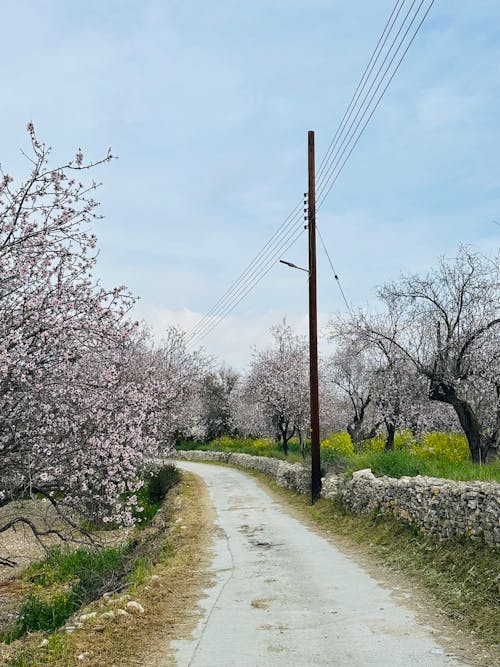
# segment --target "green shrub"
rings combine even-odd
[[[72,591],[67,594],[57,596],[50,600],[46,600],[37,595],[33,595],[28,598],[20,609],[15,628],[3,636],[1,640],[9,642],[19,638],[28,632],[41,631],[53,631],[64,624],[67,619],[77,610],[80,604],[76,594]]]
[[[143,526],[153,519],[159,510],[168,491],[180,481],[180,474],[177,468],[173,465],[167,465],[160,468],[147,476],[143,487],[136,493],[137,499],[137,505],[133,510],[133,514],[134,518],[139,525]]]
[[[177,468],[173,465],[168,465],[162,467],[151,476],[147,481],[145,485],[147,487],[148,497],[151,502],[162,502],[169,490],[179,483],[180,479],[180,474]]]
[[[468,460],[470,456],[467,440],[464,435],[455,433],[437,432],[430,432],[423,435],[418,442],[412,448],[412,452],[424,459],[440,459],[455,463]]]

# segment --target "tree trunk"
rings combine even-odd
[[[394,448],[394,444],[396,429],[395,424],[391,422],[385,421],[387,432],[387,437],[384,448],[385,451],[392,451]]]
[[[460,423],[467,439],[471,456],[473,462],[482,463],[486,462],[489,444],[481,435],[481,431],[479,422],[472,408],[468,402],[459,398],[454,387],[441,382],[431,382],[429,394],[430,399],[449,404],[454,408]]]
[[[289,440],[293,437],[295,431],[294,427],[290,433],[289,430],[289,421],[284,421],[286,422],[281,422],[279,426],[283,448],[284,456],[287,457],[289,452],[288,445]]]
[[[365,440],[372,438],[376,436],[379,424],[376,424],[373,428],[368,431],[363,429],[363,422],[358,420],[354,420],[349,424],[347,426],[347,430],[350,436],[356,451],[360,450],[360,444]]]
[[[284,435],[283,438],[282,443],[283,441],[283,450],[285,458],[288,456],[288,442],[289,438],[288,437]]]
[[[299,440],[299,444],[300,450],[303,460],[305,460],[305,440],[303,436],[303,433],[301,428],[296,427],[297,432]]]

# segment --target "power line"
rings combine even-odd
[[[210,320],[212,316],[216,315],[218,310],[225,307],[228,301],[232,299],[242,284],[254,271],[260,268],[261,263],[265,262],[268,256],[286,235],[297,220],[302,217],[302,211],[298,212],[302,207],[302,202],[299,202],[268,241],[223,295],[211,309],[195,326],[187,336],[192,337],[202,329],[207,320]]]
[[[337,143],[338,136],[342,131],[347,123],[357,102],[365,87],[374,68],[379,55],[377,52],[382,50],[405,2],[405,0],[398,0],[395,5],[388,19],[381,35],[351,99],[324,157],[321,162],[317,172],[318,180],[320,183],[325,163],[328,161],[333,150]]]
[[[411,29],[425,1],[421,0],[416,11],[411,15],[417,0],[413,0],[400,25],[396,26],[398,18],[407,0],[397,0],[375,48],[320,166],[318,188],[318,208],[323,204],[374,114],[429,12],[435,0],[431,1],[417,27],[410,39],[375,104],[371,106],[376,95],[383,84]],[[195,326],[188,334],[188,345],[197,343],[212,331],[245,297],[270,271],[279,255],[287,251],[300,236],[302,232],[302,202],[299,202],[278,229],[236,280],[212,308]],[[408,20],[410,20],[382,75],[380,75],[396,43]],[[385,55],[383,53],[389,39],[395,29],[396,33]],[[320,235],[326,253],[335,276],[336,275],[324,241]],[[350,309],[339,281],[337,282],[346,306]],[[380,60],[381,63],[366,92],[365,91]],[[359,131],[362,122],[368,113],[367,118]],[[359,102],[364,92],[363,100]]]
[[[402,54],[369,114],[357,136],[355,134],[367,113],[374,98],[383,83],[386,76],[393,62],[400,51],[405,40],[425,0],[421,0],[416,12],[410,22],[398,46],[375,89],[348,142],[340,154],[337,152],[334,166],[329,168],[329,175],[327,179],[323,181],[318,196],[318,209],[322,205],[336,182],[346,163],[360,139],[374,114],[399,68],[435,1],[431,0],[428,7],[412,35]],[[352,144],[348,150],[350,141]],[[344,161],[341,160],[345,154]],[[416,3],[412,2],[412,7]],[[401,29],[397,32],[400,33]]]
[[[264,269],[261,273],[254,277],[253,281],[246,285],[244,290],[240,295],[238,299],[227,306],[225,310],[214,316],[202,332],[194,336],[187,341],[187,346],[192,347],[199,344],[200,340],[205,337],[215,329],[219,325],[223,318],[227,317],[241,302],[247,295],[269,272],[273,267],[276,261],[271,261]],[[280,248],[275,255],[274,259],[280,255],[287,252],[298,240],[305,230],[301,223],[300,229],[296,230],[296,234],[286,246]]]
[[[433,4],[435,0],[431,0],[430,4],[422,19],[413,34],[402,55],[391,74],[382,92],[370,111],[371,106],[375,97],[383,84],[396,58],[402,49],[405,41],[425,1],[421,0],[415,12],[410,15],[417,0],[413,1],[402,22],[362,102],[334,156],[329,161],[329,166],[327,172],[320,180],[318,197],[324,200],[331,190],[332,180],[336,180],[343,166],[342,159],[347,152],[346,163],[388,88]],[[390,60],[381,76],[380,74],[391,53],[396,42],[408,19],[410,20]],[[357,136],[356,135],[362,122],[370,110],[368,118]],[[335,172],[341,162],[342,166],[335,177]],[[372,96],[368,99],[370,92]]]
[[[352,314],[352,310],[350,305],[347,300],[338,275],[335,269],[326,245],[320,230],[316,223],[316,228],[322,244],[324,250],[330,265],[335,280],[343,300],[346,306],[349,313]]]
[[[269,256],[265,262],[260,262],[253,273],[249,281],[242,281],[233,292],[230,298],[225,300],[225,303],[220,305],[218,309],[208,318],[205,316],[203,324],[198,328],[196,332],[189,337],[188,342],[191,344],[197,339],[205,336],[212,327],[215,318],[222,318],[231,312],[234,308],[251,289],[256,286],[275,264],[275,260],[293,244],[303,230],[303,226],[301,221],[300,225],[296,225],[285,234],[272,248],[273,254]]]

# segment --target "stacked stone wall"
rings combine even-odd
[[[429,477],[404,477],[397,479],[386,477],[376,478],[370,470],[356,471],[350,479],[341,484],[338,492],[345,508],[354,513],[377,512],[397,518],[415,526],[423,533],[435,535],[441,539],[449,539],[466,535],[474,539],[482,539],[488,544],[500,547],[500,487],[499,483],[475,482],[461,482]]]
[[[399,479],[384,477],[378,478],[368,469],[355,472],[348,480],[338,475],[327,475],[322,481],[322,496],[328,498],[339,497],[345,509],[356,514],[376,512],[393,517],[415,526],[424,534],[430,534],[442,539],[450,539],[463,536],[484,540],[489,545],[500,547],[500,484],[493,482],[456,482],[450,480],[426,477],[403,477]],[[236,453],[191,451],[177,452],[178,458],[196,461],[217,461],[258,470],[274,478],[279,485],[306,493],[310,491],[310,471],[299,463],[292,464],[276,459]]]

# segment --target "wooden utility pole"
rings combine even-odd
[[[311,447],[311,496],[313,504],[319,497],[321,490],[320,434],[319,429],[319,406],[318,373],[317,328],[317,294],[316,271],[316,205],[315,182],[315,138],[314,131],[308,131],[308,227],[309,249],[309,338],[310,360],[310,425]]]

